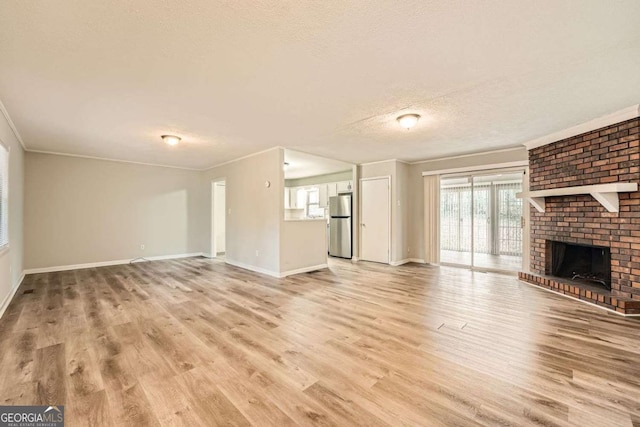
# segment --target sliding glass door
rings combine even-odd
[[[462,265],[471,266],[472,257],[471,220],[472,216],[471,207],[471,182],[469,177],[447,178],[442,177],[441,182],[440,197],[441,209],[440,216],[441,238],[440,245],[441,249],[440,262]]]
[[[440,256],[441,263],[465,266],[482,270],[517,271],[522,267],[522,239],[523,235],[522,224],[522,201],[514,196],[517,192],[522,191],[523,170],[513,171],[496,172],[491,174],[441,177],[440,202],[441,251]]]

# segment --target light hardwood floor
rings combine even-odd
[[[66,404],[67,425],[277,425],[393,425],[452,426],[494,425],[591,426],[640,426],[640,319],[625,318],[522,284],[512,277],[411,264],[399,267],[332,261],[331,269],[277,280],[200,257],[28,276],[0,322],[0,404]]]

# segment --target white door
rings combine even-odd
[[[222,255],[226,252],[226,190],[225,181],[217,181],[212,183],[212,213],[211,256],[214,257]]]
[[[361,180],[361,194],[362,208],[360,228],[361,232],[361,260],[385,263],[390,263],[390,180],[387,176],[383,178],[369,179]]]

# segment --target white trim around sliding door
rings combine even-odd
[[[472,174],[477,175],[477,172],[488,172],[494,170],[499,170],[520,167],[528,167],[528,160],[523,161],[517,161],[484,165],[471,167],[465,167],[427,171],[422,172],[422,176],[438,175],[463,174],[471,175]]]

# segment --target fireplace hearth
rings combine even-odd
[[[572,280],[589,284],[599,284],[609,291],[611,288],[611,252],[609,248],[597,246],[583,245],[547,240],[547,263],[546,274],[552,276],[560,278],[567,278]]]

